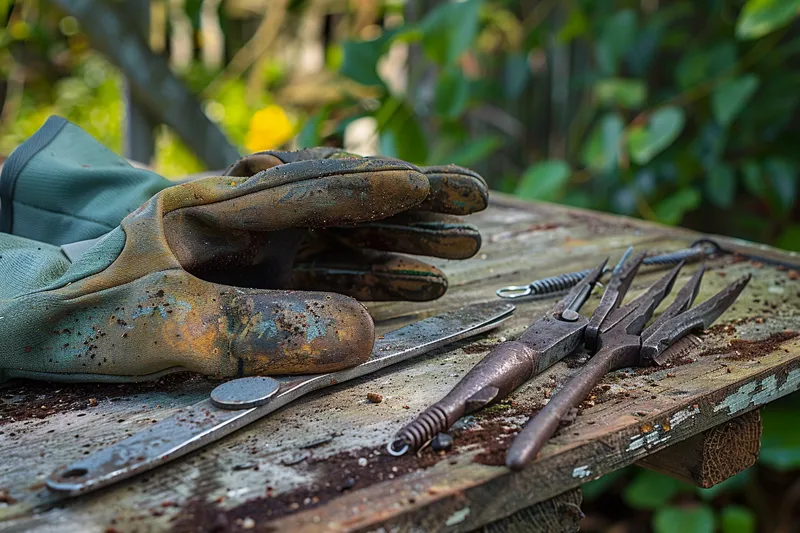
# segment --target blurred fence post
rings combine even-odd
[[[126,74],[124,81],[124,100],[125,106],[124,157],[148,165],[152,162],[155,150],[155,128],[158,124],[151,120],[143,108],[138,103],[133,95],[131,84]],[[150,10],[148,5],[148,9],[139,9],[130,21],[145,43],[149,43],[150,21]]]
[[[164,58],[154,53],[129,22],[134,13],[141,11],[143,4],[149,6],[149,2],[142,0],[127,2],[111,2],[99,0],[50,0],[76,18],[94,46],[103,53],[120,69],[128,81],[131,93],[153,121],[167,125],[172,128],[189,149],[211,169],[223,169],[239,158],[240,154],[223,132],[206,116],[196,98],[181,81],[174,76]]]

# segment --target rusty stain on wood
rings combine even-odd
[[[0,485],[17,503],[0,505],[3,528],[38,531],[58,527],[60,531],[169,529],[221,523],[240,528],[248,517],[256,530],[344,532],[420,528],[427,531],[467,532],[499,520],[755,409],[800,388],[800,338],[775,336],[800,330],[800,288],[785,270],[738,260],[729,255],[710,260],[698,303],[721,288],[730,278],[758,271],[746,292],[690,352],[667,368],[627,369],[608,375],[571,425],[562,428],[531,466],[519,473],[473,461],[488,446],[502,450],[503,443],[565,378],[578,370],[586,356],[578,353],[522,386],[509,399],[517,408],[493,410],[490,418],[475,417],[456,438],[453,451],[442,456],[413,458],[393,473],[391,459],[380,454],[394,431],[443,395],[500,340],[518,336],[553,300],[522,302],[507,326],[471,343],[462,343],[330,390],[283,409],[194,454],[112,488],[74,500],[61,501],[43,487],[42,479],[58,466],[115,441],[204,397],[216,384],[206,379],[163,391],[148,389],[121,396],[90,390],[98,405],[59,410],[49,399],[47,418],[4,421],[0,443],[4,469]],[[448,275],[450,287],[445,297],[433,302],[369,303],[379,334],[425,317],[480,301],[494,301],[496,288],[595,265],[599,257],[618,258],[630,243],[640,249],[667,251],[682,248],[699,237],[695,232],[548,204],[530,204],[495,195],[488,210],[468,218],[484,235],[483,249],[470,261],[433,260]],[[30,384],[20,383],[5,391],[3,414],[30,395]],[[506,428],[492,443],[469,437],[487,423]],[[629,296],[634,298],[662,272],[648,269],[636,280]],[[799,256],[759,246],[757,252],[800,265]],[[341,487],[331,485],[331,468],[350,470]],[[365,398],[368,391],[383,396],[382,402],[374,405]],[[595,294],[583,310],[590,314],[600,297]],[[315,448],[301,449],[304,443],[329,438]],[[697,265],[688,265],[681,276],[688,279]],[[748,248],[747,244],[720,238],[725,244]],[[204,508],[202,515],[189,517],[189,509]],[[744,347],[733,339],[757,341]],[[36,394],[48,397],[38,384]]]

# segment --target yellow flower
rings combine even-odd
[[[13,39],[18,40],[23,40],[27,39],[30,34],[30,29],[26,22],[18,20],[12,23],[8,28],[9,33]]]
[[[268,105],[254,114],[250,120],[249,129],[244,143],[249,151],[255,152],[273,149],[279,147],[293,137],[295,133],[295,126],[283,108],[277,105]]]

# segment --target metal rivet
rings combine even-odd
[[[218,386],[212,391],[210,397],[213,404],[218,407],[225,409],[245,409],[265,404],[279,391],[280,383],[271,377],[247,377],[229,381]]]
[[[573,322],[577,321],[580,317],[579,313],[571,309],[567,309],[561,313],[561,317],[564,321]]]

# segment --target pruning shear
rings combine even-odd
[[[690,332],[708,328],[738,297],[750,280],[750,275],[740,278],[698,306],[691,308],[698,293],[704,270],[702,266],[682,288],[671,305],[649,326],[645,326],[662,300],[669,294],[683,265],[679,264],[641,295],[626,305],[620,306],[645,256],[641,253],[613,276],[587,326],[585,333],[586,347],[595,353],[584,367],[553,396],[541,411],[529,421],[515,439],[506,456],[506,465],[513,470],[520,470],[533,459],[555,432],[563,418],[588,395],[607,373],[621,368],[665,363],[666,350]]]
[[[400,456],[412,449],[418,449],[439,433],[447,430],[460,418],[506,396],[525,382],[570,354],[580,345],[589,320],[578,313],[605,270],[606,260],[593,269],[541,318],[537,320],[516,340],[504,342],[493,349],[441,400],[424,411],[413,421],[401,429],[387,447],[390,454]]]
[[[669,293],[683,264],[679,264],[641,296],[621,308],[621,304],[645,256],[643,252],[623,266],[627,253],[617,265],[591,320],[578,313],[605,270],[605,261],[591,271],[554,307],[542,318],[533,323],[520,338],[497,346],[480,362],[441,400],[421,413],[416,419],[401,429],[387,446],[390,454],[398,456],[423,446],[439,433],[447,430],[460,418],[506,396],[526,381],[576,350],[584,342],[595,354],[577,375],[569,381],[523,429],[515,439],[506,457],[508,468],[519,470],[532,460],[544,444],[555,432],[561,421],[593,388],[610,371],[638,364],[664,363],[666,350],[691,331],[709,327],[736,299],[749,281],[749,276],[741,278],[699,306],[689,310],[697,295],[704,270],[702,266],[681,290],[674,301],[649,328],[642,331],[658,305]]]

